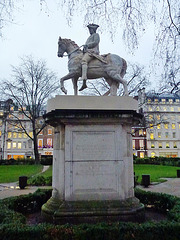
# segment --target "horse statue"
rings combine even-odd
[[[100,61],[99,59],[95,58],[88,64],[87,78],[90,79],[104,78],[110,86],[110,90],[109,90],[103,95],[107,95],[116,96],[117,94],[117,90],[120,83],[123,84],[124,90],[124,95],[128,95],[127,82],[123,78],[126,72],[127,66],[126,61],[122,58],[117,55],[108,53],[110,54],[102,55],[104,61]],[[59,36],[58,47],[58,57],[63,57],[66,51],[68,58],[68,67],[69,73],[65,76],[60,79],[60,83],[61,89],[67,95],[67,91],[64,86],[64,80],[72,79],[74,90],[74,95],[77,95],[78,89],[77,84],[78,78],[82,76],[81,61],[83,53],[79,46],[75,42],[70,39],[63,39]]]

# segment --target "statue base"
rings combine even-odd
[[[60,200],[58,204],[56,199],[52,198],[45,204],[43,205],[42,210],[42,217],[48,222],[56,224],[64,224],[68,223],[73,224],[89,223],[108,222],[122,221],[127,222],[127,221],[136,222],[143,222],[145,218],[144,209],[144,205],[140,203],[137,198],[133,197],[122,201],[115,200],[113,201],[107,200],[109,201],[61,201]]]
[[[143,206],[134,196],[134,181],[133,160],[131,130],[132,126],[138,124],[141,117],[137,112],[137,101],[130,97],[114,97],[104,96],[100,97],[80,96],[58,96],[48,101],[48,113],[44,116],[47,123],[55,127],[53,158],[53,190],[52,197],[42,208],[42,214],[45,219],[59,223],[73,223],[109,221],[132,221],[142,219],[144,214]]]

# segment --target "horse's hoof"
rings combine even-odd
[[[67,94],[67,90],[63,87],[61,87],[62,93],[63,91],[66,95]]]
[[[81,91],[87,88],[87,85],[84,85],[78,90]]]

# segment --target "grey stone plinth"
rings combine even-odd
[[[106,201],[60,201],[57,205],[57,200],[51,198],[47,203],[43,205],[42,210],[42,214],[43,218],[50,222],[57,224],[64,224],[68,223],[72,224],[89,223],[105,222],[124,221],[140,222],[144,221],[144,205],[140,203],[137,198],[133,197],[122,201]]]
[[[53,190],[52,197],[42,208],[43,215],[49,218],[54,218],[59,222],[87,222],[87,218],[91,218],[89,222],[97,220],[98,221],[105,219],[118,220],[125,219],[127,214],[127,219],[133,218],[142,211],[142,206],[134,197],[134,180],[133,161],[131,131],[131,127],[139,123],[141,116],[137,112],[137,101],[129,97],[101,97],[58,96],[48,101],[48,112],[44,117],[47,123],[55,127],[53,158]]]

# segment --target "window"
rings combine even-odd
[[[168,129],[168,124],[166,124],[168,123],[164,124],[164,128],[167,129]]]
[[[1,137],[2,133],[0,130],[0,135]]]
[[[176,103],[179,103],[180,102],[179,99],[176,99]]]
[[[151,99],[149,97],[148,102],[149,103],[151,103]]]
[[[160,141],[158,144],[159,148],[162,148],[162,143]]]
[[[166,142],[166,148],[169,148],[169,142]]]
[[[135,150],[135,140],[132,140],[133,150]]]
[[[139,131],[139,136],[143,135],[143,130],[141,128]],[[48,133],[48,135],[49,135],[49,134]]]
[[[161,101],[164,105],[166,101],[166,99],[161,99]]]
[[[177,148],[177,143],[175,142],[173,142],[173,148]]]
[[[39,135],[43,135],[43,131],[40,131]]]
[[[23,142],[23,148],[26,149],[26,142]]]
[[[172,129],[175,129],[175,123],[172,123]]]
[[[0,120],[0,126],[2,126],[2,120]]]
[[[169,99],[169,103],[172,104],[173,103],[173,99]]]
[[[179,130],[180,128],[180,123],[179,125]]]
[[[48,129],[48,135],[52,135],[52,129]]]
[[[151,148],[155,148],[155,146],[154,142],[151,142]]]
[[[165,107],[163,107],[163,111],[167,111],[167,108]]]
[[[144,158],[144,152],[140,152],[140,158]]]
[[[155,153],[153,151],[151,154],[152,159],[153,158],[155,157]]]
[[[176,132],[174,132],[172,134],[174,139],[175,137],[176,139]]]
[[[178,111],[180,112],[180,107],[178,107]]]
[[[151,113],[149,116],[149,120],[152,120],[153,119],[153,115]]]
[[[154,134],[152,133],[150,133],[150,139],[154,139]]]
[[[12,145],[13,149],[17,148],[16,147],[16,142],[13,142]]]
[[[7,142],[7,149],[11,149],[11,142]]]
[[[171,116],[172,121],[174,121],[175,120],[175,116]]]
[[[169,137],[169,133],[167,132],[165,132],[165,138],[168,138]]]
[[[174,107],[172,107],[171,106],[170,111],[174,111]]]
[[[22,138],[22,132],[19,132],[18,134],[18,138]]]
[[[158,121],[159,119],[160,121],[160,115],[158,113],[156,117]]]
[[[8,138],[11,138],[12,136],[12,132],[8,132]]]
[[[152,107],[150,105],[149,107],[149,111],[152,111]]]
[[[20,142],[18,142],[18,149],[21,149],[22,147],[22,143]]]
[[[32,148],[32,140],[30,138],[28,141],[28,148]]]
[[[13,138],[17,138],[17,133],[15,132],[13,132]]]
[[[158,99],[155,99],[154,102],[157,103],[158,103]]]
[[[52,138],[48,138],[47,141],[47,143],[48,147],[52,147]],[[140,141],[142,141],[141,139]]]
[[[33,132],[29,132],[29,135],[32,139],[33,135]]]
[[[41,148],[43,147],[43,139],[38,139],[38,147]]]
[[[158,105],[156,108],[156,111],[160,111],[160,109]]]
[[[25,132],[23,135],[24,138],[27,138],[27,134]]]
[[[150,129],[153,129],[153,124],[150,124]]]
[[[158,132],[158,138],[161,138],[161,132]]]
[[[161,129],[161,125],[159,123],[157,126],[157,129]]]

